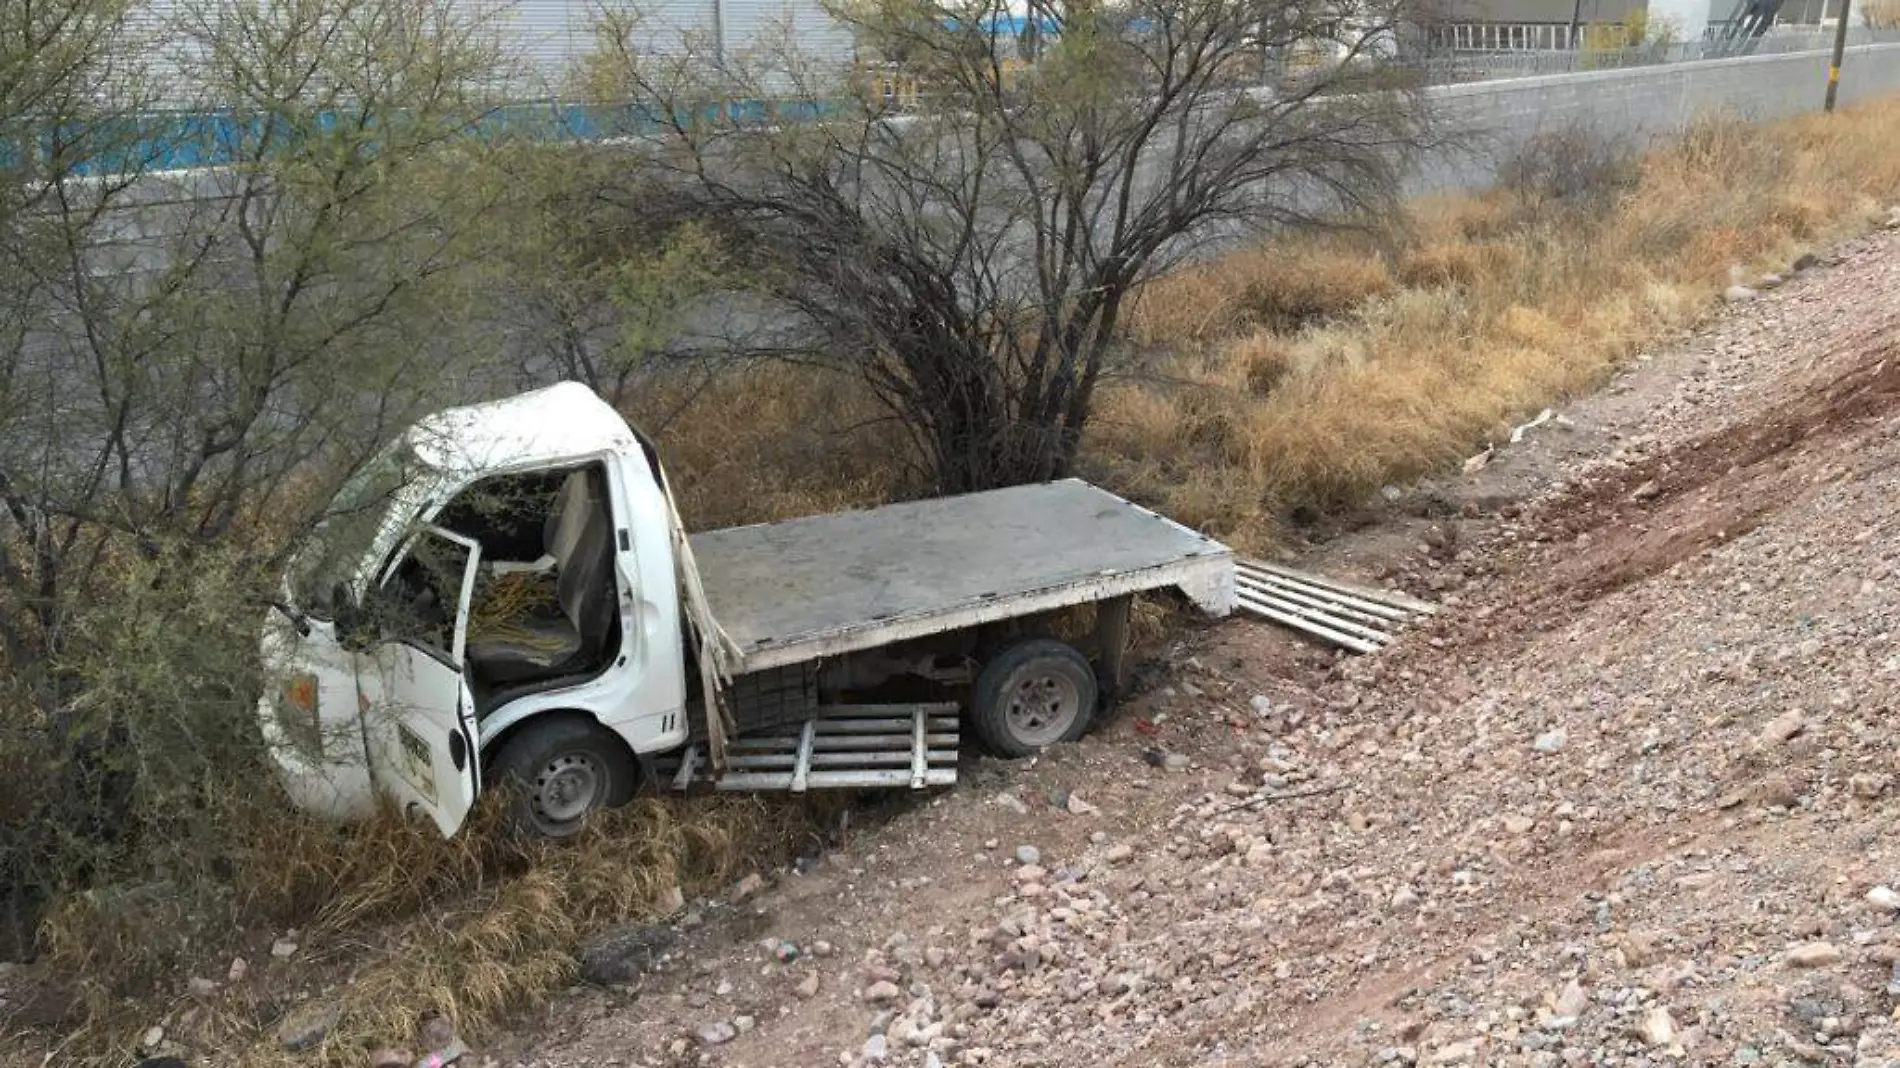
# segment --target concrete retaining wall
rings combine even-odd
[[[1583,127],[1607,138],[1643,143],[1682,132],[1697,116],[1726,112],[1762,122],[1821,109],[1829,59],[1827,52],[1804,52],[1442,86],[1428,90],[1447,128],[1473,130],[1476,143],[1425,161],[1415,181],[1414,192],[1469,190],[1490,186],[1500,161],[1508,159],[1539,133]],[[1851,47],[1845,57],[1839,99],[1842,104],[1900,92],[1900,43]]]

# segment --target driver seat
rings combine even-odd
[[[485,682],[507,684],[586,671],[594,663],[612,627],[617,589],[613,568],[613,543],[609,507],[597,472],[583,469],[566,476],[542,531],[545,549],[555,562],[555,603],[552,608],[512,621],[506,634],[469,641],[465,651],[473,675]]]

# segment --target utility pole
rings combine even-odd
[[[1841,0],[1841,7],[1834,42],[1825,95],[1824,112],[1832,112],[1835,107],[1848,29],[1848,21],[1852,0]]]

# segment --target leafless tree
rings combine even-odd
[[[306,0],[186,3],[170,23],[134,18],[125,0],[0,4],[0,761],[10,772],[0,789],[0,907],[27,883],[48,891],[115,854],[89,847],[147,825],[152,846],[215,853],[216,838],[196,823],[218,783],[266,782],[255,774],[256,629],[281,555],[321,513],[331,489],[395,430],[493,363],[466,314],[484,232],[481,204],[446,196],[485,149],[468,135],[507,71],[493,26],[451,0]]]
[[[628,156],[722,231],[790,330],[776,331],[753,349],[859,376],[909,432],[930,489],[949,493],[1062,476],[1072,468],[1099,384],[1111,369],[1128,300],[1145,278],[1219,243],[1278,229],[1349,225],[1392,211],[1407,157],[1434,137],[1412,79],[1393,59],[1403,12],[1383,0],[1138,0],[1041,3],[1034,63],[1015,58],[1019,39],[993,1],[863,0],[833,10],[856,37],[859,54],[902,58],[895,77],[870,78],[785,43],[717,56],[691,37],[659,56],[646,54],[637,14],[608,11],[588,84],[600,98],[630,102],[648,149]]]

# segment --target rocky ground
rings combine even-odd
[[[617,984],[578,988],[523,1037],[490,1052],[519,1065],[782,1066],[1412,1065],[1900,1065],[1900,864],[1895,707],[1900,621],[1900,233],[1861,240],[1635,365],[1607,389],[1503,447],[1475,474],[1399,492],[1382,522],[1313,550],[1308,565],[1437,597],[1447,610],[1376,658],[1343,658],[1263,625],[1234,621],[1176,641],[1146,691],[1091,738],[1024,764],[977,763],[958,789],[880,820],[804,871],[769,873],[639,939],[640,968]]]

